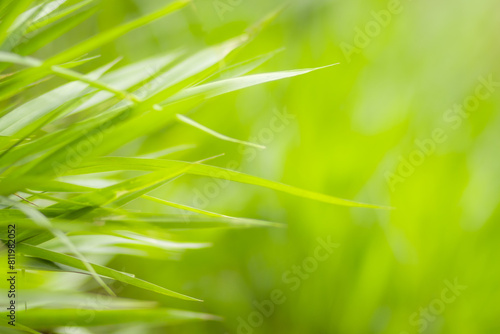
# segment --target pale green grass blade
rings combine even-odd
[[[176,117],[182,122],[186,124],[194,127],[202,131],[222,140],[236,143],[244,145],[261,149],[265,149],[265,146],[232,138],[225,135],[219,133],[203,125],[196,122],[188,117],[181,114],[177,114]]]
[[[50,14],[38,19],[34,22],[27,28],[26,33],[32,32],[42,28],[61,19],[66,17],[82,8],[92,3],[95,3],[95,0],[85,0],[77,3],[76,4],[59,10],[54,13]]]
[[[42,65],[42,62],[33,58],[19,55],[9,52],[4,51],[0,51],[0,63],[11,63],[29,67],[38,67]]]
[[[208,314],[160,308],[154,309],[136,309],[114,310],[95,310],[93,320],[88,322],[88,315],[80,309],[56,309],[52,310],[44,309],[33,309],[26,312],[22,311],[18,312],[19,321],[34,328],[47,329],[64,326],[70,323],[75,327],[80,326],[82,327],[131,324],[141,322],[156,325],[176,325],[188,322],[195,321],[220,320],[218,317]],[[3,311],[2,316],[5,318]]]
[[[126,180],[117,184],[82,194],[71,199],[71,201],[65,201],[61,200],[59,204],[52,205],[49,209],[58,210],[73,211],[83,207],[93,207],[104,206],[112,203],[115,206],[121,206],[133,200],[173,179],[181,175],[198,163],[194,163],[179,167],[167,168],[151,173]],[[63,216],[61,218],[68,216],[74,216],[73,212]]]
[[[93,7],[65,18],[59,22],[53,24],[42,31],[29,37],[28,41],[18,44],[13,50],[19,54],[24,55],[32,53],[55,40],[91,17],[96,12],[97,8]],[[35,24],[30,27],[36,26]]]
[[[186,6],[191,0],[179,0],[168,5],[157,11],[132,21],[103,32],[80,43],[73,47],[50,58],[45,61],[42,66],[36,69],[28,69],[20,73],[0,84],[0,100],[4,100],[24,90],[29,83],[39,80],[48,75],[51,66],[58,65],[78,58],[98,48],[131,31],[163,17],[176,11]]]
[[[6,204],[11,205],[23,212],[25,215],[31,219],[41,227],[49,231],[52,235],[56,237],[66,244],[69,249],[76,255],[85,267],[91,274],[98,284],[107,292],[111,295],[114,295],[114,293],[104,282],[97,274],[92,266],[85,258],[80,252],[71,242],[65,233],[53,227],[51,222],[42,213],[30,206],[19,203],[14,202],[7,199],[2,199],[0,196],[0,201]]]
[[[188,98],[192,96],[202,96],[205,98],[210,98],[227,93],[253,86],[265,83],[305,74],[317,70],[336,65],[338,64],[333,64],[328,66],[310,69],[295,70],[269,73],[257,74],[222,80],[201,85],[189,88],[183,91],[162,103],[162,105],[181,99]]]
[[[153,83],[149,82],[159,71],[180,57],[183,53],[178,51],[174,51],[162,55],[149,58],[123,67],[106,74],[101,79],[101,81],[116,88],[124,90],[128,89],[138,84],[143,83],[149,89],[154,86],[159,79],[155,79]],[[97,93],[97,94],[75,111],[76,112],[93,107],[107,100],[113,96],[112,93],[102,91]],[[133,94],[142,96],[145,94],[141,92],[144,88],[141,88]]]
[[[93,188],[83,186],[55,180],[47,180],[36,187],[30,189],[37,191],[56,192],[69,193],[73,192],[77,193],[91,191],[96,190]]]
[[[0,23],[0,45],[4,46],[3,45],[7,39],[9,35],[9,29],[14,23],[17,18],[29,7],[33,0],[18,0],[16,1],[11,1],[8,6],[5,10],[6,14]]]
[[[276,182],[271,181],[239,172],[226,169],[214,166],[200,164],[192,166],[186,173],[191,174],[225,179],[237,182],[260,186],[304,198],[337,205],[384,209],[389,209],[389,207],[362,203],[343,199],[302,189]],[[135,158],[113,157],[105,157],[97,159],[91,163],[87,163],[76,169],[68,173],[76,175],[109,171],[124,170],[133,170],[154,171],[163,168],[175,166],[185,166],[190,163],[180,161],[170,160],[139,159]]]
[[[159,102],[164,100],[165,91],[169,88],[187,79],[191,78],[192,82],[195,83],[206,78],[202,75],[204,71],[218,64],[232,52],[243,45],[246,40],[246,36],[244,35],[232,39],[211,47],[206,48],[183,60],[161,75],[155,80],[156,84],[152,87],[148,93],[148,98],[152,99],[153,98]]]
[[[16,321],[16,329],[12,330],[13,326],[10,325],[5,322],[0,323],[0,327],[4,328],[5,332],[5,334],[15,333],[15,334],[19,333],[20,330],[26,333],[35,334],[44,334],[41,332],[39,332],[28,327]]]
[[[213,217],[217,217],[232,218],[236,219],[237,218],[227,216],[220,214],[188,206],[172,202],[162,199],[147,195],[143,195],[140,197],[154,202],[155,202],[173,207],[179,209],[188,211],[205,215]]]
[[[77,82],[72,82],[59,87],[53,90],[27,102],[1,118],[0,119],[0,134],[5,136],[14,135],[15,133],[31,123],[33,119],[37,119],[42,116],[74,98],[79,96],[89,85],[85,83]],[[113,66],[117,63],[117,60],[106,65],[91,72],[88,76],[94,80],[100,77]],[[32,58],[21,57],[8,53],[0,53],[0,57],[8,57],[15,58],[19,61],[28,61]]]
[[[54,11],[67,0],[57,0],[55,1],[47,2],[33,7],[19,15],[9,29],[9,32],[11,32],[23,25],[40,20]]]
[[[99,275],[111,278],[118,281],[161,294],[181,299],[195,301],[201,301],[198,299],[181,294],[151,283],[128,275],[122,272],[103,266],[95,264],[91,264],[91,265]],[[55,262],[78,269],[87,270],[86,266],[80,259],[67,255],[51,251],[40,247],[29,245],[23,243],[23,244],[18,245],[18,250],[23,254]]]
[[[205,83],[217,80],[228,79],[243,76],[259,67],[271,59],[275,55],[284,50],[280,49],[266,54],[260,55],[251,59],[229,66],[216,73],[202,82]]]
[[[6,150],[0,153],[0,159],[5,159],[5,155],[6,155],[13,149],[24,141],[30,136],[52,121],[68,113],[75,108],[81,105],[85,101],[85,97],[78,97],[74,99],[65,103],[61,106],[56,108],[52,111],[33,121],[28,125],[19,130],[14,136],[16,138],[20,138],[13,145]]]
[[[47,65],[55,65],[65,62],[83,55],[102,46],[131,31],[141,27],[183,8],[191,1],[189,0],[179,0],[173,2],[158,10],[150,14],[144,16],[101,33],[57,55],[45,61]]]
[[[91,77],[91,76],[81,74],[68,68],[64,68],[59,66],[54,65],[50,67],[50,72],[61,77],[66,79],[80,81],[94,87],[111,93],[122,99],[127,99],[135,102],[139,102],[139,99],[132,94],[115,88],[109,85]],[[32,67],[42,67],[43,62],[32,57],[24,56],[6,52],[0,52],[0,61],[9,62],[14,62],[21,65]]]

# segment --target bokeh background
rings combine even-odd
[[[300,333],[454,333],[500,333],[499,247],[500,157],[500,71],[499,58],[500,5],[499,1],[362,0],[344,1],[322,0],[289,0],[279,16],[247,47],[246,56],[278,51],[274,57],[254,72],[274,71],[339,64],[302,76],[254,87],[212,99],[193,111],[193,119],[223,134],[267,146],[265,151],[224,142],[180,123],[133,147],[122,148],[147,153],[165,146],[192,145],[196,150],[185,149],[171,157],[192,161],[223,153],[211,163],[288,184],[344,198],[391,206],[395,210],[353,209],[309,201],[245,185],[184,176],[153,192],[159,197],[226,214],[287,223],[287,229],[274,228],[189,232],[190,239],[212,243],[210,248],[190,251],[171,261],[118,256],[110,264],[158,284],[205,300],[201,303],[178,301],[126,286],[119,296],[158,301],[161,305],[213,313],[224,317],[224,321],[195,323],[166,328],[141,326],[120,329],[117,333]],[[124,64],[178,48],[193,51],[237,35],[286,3],[273,0],[195,0],[187,9],[132,32],[98,51],[103,65],[121,55]],[[164,0],[104,0],[96,16],[37,53],[41,59],[81,39],[163,6]],[[294,265],[302,267],[314,254],[319,238],[337,243],[335,250],[299,281],[297,290],[284,277],[299,277],[290,273]],[[283,291],[285,300],[265,316],[259,308],[275,289]],[[127,207],[147,211],[166,209],[139,199]]]

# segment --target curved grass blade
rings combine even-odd
[[[88,86],[88,84],[80,82],[72,82],[61,86],[38,97],[29,101],[13,110],[9,113],[0,119],[0,134],[6,136],[10,136],[21,130],[30,124],[33,120],[39,118],[72,99],[81,95]],[[118,59],[93,71],[86,76],[95,80],[99,78],[111,68],[115,65]],[[4,53],[0,52],[0,61],[2,57],[11,58],[16,58],[10,61],[29,62],[31,58],[24,57],[10,53]]]
[[[41,79],[49,73],[51,66],[58,65],[78,58],[104,45],[129,32],[174,12],[186,6],[191,0],[180,0],[169,4],[159,10],[124,24],[98,34],[82,42],[71,48],[59,53],[43,62],[43,65],[34,69],[29,69],[21,72],[0,84],[0,101],[8,98],[24,90],[28,84]]]
[[[24,55],[30,54],[36,51],[55,40],[77,26],[91,17],[97,11],[97,7],[92,7],[84,11],[69,15],[62,20],[53,24],[42,31],[35,33],[30,36],[28,41],[19,43],[13,50],[19,54]],[[37,24],[34,24],[27,28],[29,29],[37,30],[41,27]]]
[[[97,274],[92,266],[72,243],[65,233],[53,227],[49,219],[40,212],[32,207],[6,199],[0,197],[0,201],[6,204],[11,205],[18,209],[22,212],[34,222],[41,227],[47,230],[54,236],[59,239],[76,255],[99,285],[108,293],[113,296],[115,295],[114,293],[104,282]]]
[[[134,102],[141,102],[137,97],[130,93],[117,89],[90,76],[79,73],[70,69],[54,65],[50,67],[50,72],[56,75],[66,79],[80,81],[94,87],[111,93],[122,99],[127,99]],[[21,65],[32,67],[39,67],[43,66],[43,62],[32,57],[22,56],[12,53],[4,52],[0,52],[0,61],[9,62],[14,62]]]
[[[28,311],[18,311],[19,322],[35,328],[44,329],[50,329],[55,327],[66,326],[69,322],[75,326],[83,327],[128,324],[140,322],[159,325],[175,325],[192,321],[205,321],[209,320],[213,321],[220,320],[220,318],[208,314],[161,308],[154,309],[136,309],[114,310],[95,310],[93,320],[89,321],[88,314],[78,309],[32,309]],[[3,317],[6,312],[1,312]]]
[[[95,270],[97,274],[114,279],[121,282],[158,293],[176,298],[193,301],[201,301],[201,300],[185,295],[173,291],[154,284],[131,276],[119,271],[103,266],[95,264],[90,264]],[[79,259],[68,255],[55,252],[40,247],[29,245],[24,243],[18,245],[18,250],[23,254],[47,260],[58,263],[78,269],[87,270],[87,269],[83,262]]]
[[[157,203],[158,203],[170,206],[179,209],[188,211],[205,215],[213,217],[227,218],[231,218],[236,219],[238,218],[231,217],[216,213],[184,205],[168,201],[162,199],[147,195],[143,195],[140,197]]]
[[[95,3],[95,0],[84,0],[79,2],[74,5],[64,8],[49,15],[45,15],[45,16],[37,19],[27,28],[26,33],[32,32],[42,28],[62,18],[66,17],[80,9],[92,3]]]
[[[308,69],[295,70],[276,72],[257,74],[216,81],[189,88],[184,90],[161,103],[163,105],[182,99],[188,98],[194,96],[202,96],[205,98],[210,98],[227,93],[264,83],[275,81],[300,75],[312,72],[313,71],[333,66],[338,64],[334,64],[326,66]]]
[[[223,140],[240,144],[261,149],[265,149],[266,147],[262,145],[257,144],[240,140],[233,138],[227,136],[219,133],[207,127],[200,124],[189,118],[188,117],[181,114],[176,114],[177,119],[186,124],[194,127],[198,129],[215,137]]]
[[[8,6],[5,10],[6,14],[0,23],[0,45],[3,47],[4,42],[7,40],[8,36],[9,30],[12,26],[17,18],[27,9],[34,0],[18,0],[16,1],[12,1],[6,6]]]
[[[357,202],[297,188],[289,185],[271,181],[239,172],[219,167],[201,164],[197,164],[185,172],[191,174],[229,180],[241,183],[249,184],[271,189],[300,197],[337,205],[383,209],[390,209],[390,207],[369,204]],[[188,165],[190,163],[173,160],[163,160],[115,157],[105,157],[94,160],[92,163],[86,163],[81,166],[68,173],[68,175],[74,175],[95,173],[108,171],[125,170],[132,170],[153,171],[164,168],[175,166],[179,167]]]

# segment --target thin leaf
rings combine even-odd
[[[186,322],[195,321],[219,320],[220,319],[212,315],[171,309],[157,308],[159,309],[139,309],[117,310],[96,310],[93,314],[93,318],[90,322],[88,315],[80,309],[31,309],[27,311],[18,311],[17,314],[20,322],[35,328],[46,329],[63,326],[70,324],[83,327],[96,326],[132,324],[142,322],[159,325],[175,325]],[[5,318],[5,312],[1,312],[2,317]]]
[[[124,273],[110,268],[95,264],[91,264],[91,265],[99,275],[111,278],[124,283],[165,295],[181,299],[195,301],[199,301],[201,300],[172,291],[151,283],[128,275]],[[55,252],[39,247],[26,244],[22,244],[18,245],[18,250],[22,253],[31,256],[55,262],[78,269],[87,270],[86,266],[84,264],[80,259],[64,254]]]
[[[257,144],[240,140],[233,138],[227,136],[219,133],[209,128],[198,123],[191,119],[186,116],[177,113],[176,117],[182,122],[186,124],[194,127],[198,129],[215,137],[223,140],[240,144],[261,149],[265,149],[266,147],[262,145]]]
[[[339,198],[302,189],[276,182],[271,181],[239,172],[226,169],[214,166],[199,164],[192,167],[185,173],[224,179],[264,187],[297,196],[331,204],[358,207],[385,209],[391,209],[388,207],[362,203]],[[171,167],[175,166],[179,167],[188,165],[189,163],[173,160],[162,160],[133,158],[115,157],[105,157],[94,160],[93,162],[84,164],[80,167],[68,173],[74,175],[121,170],[131,170],[154,171],[163,168]]]

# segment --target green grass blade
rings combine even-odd
[[[265,146],[232,138],[225,135],[219,133],[203,125],[196,122],[188,117],[181,114],[176,114],[177,119],[186,124],[194,127],[219,139],[240,144],[261,149],[265,149]]]
[[[41,79],[50,73],[51,66],[58,65],[78,58],[100,47],[129,32],[174,12],[186,6],[191,0],[179,0],[168,5],[157,11],[132,21],[103,32],[80,43],[75,46],[48,59],[39,68],[26,70],[12,77],[0,84],[0,101],[11,97],[25,89],[28,84]]]
[[[131,324],[141,322],[156,325],[176,325],[188,322],[195,321],[219,320],[218,317],[208,314],[191,312],[180,310],[158,308],[154,309],[135,309],[113,310],[95,310],[92,321],[90,321],[87,313],[81,311],[81,309],[34,309],[27,311],[18,311],[19,322],[35,328],[44,329],[66,326],[73,323],[73,327],[81,327]],[[4,319],[5,312],[1,312]]]
[[[15,52],[22,55],[27,55],[34,52],[58,38],[88,19],[96,12],[97,8],[93,7],[65,18],[59,22],[53,24],[42,31],[29,37],[29,40],[20,44],[14,48]]]
[[[213,217],[228,218],[232,218],[236,219],[237,218],[227,216],[220,214],[204,210],[199,209],[185,205],[180,204],[172,202],[162,199],[147,195],[143,195],[140,197],[157,203],[159,203],[165,205],[166,205],[179,209],[188,211],[205,215]]]
[[[100,286],[107,292],[111,295],[114,295],[114,293],[104,282],[101,277],[99,277],[92,266],[72,243],[66,235],[66,234],[59,230],[53,227],[51,222],[42,213],[30,206],[19,203],[14,202],[7,199],[0,198],[1,202],[6,204],[11,205],[21,211],[34,222],[41,227],[49,231],[53,235],[59,239],[78,257],[81,262]]]
[[[154,284],[131,276],[122,272],[103,266],[95,264],[91,264],[92,266],[98,274],[128,284],[147,290],[176,298],[194,301],[199,301],[201,300],[175,292]],[[23,254],[55,262],[78,269],[87,270],[87,269],[83,262],[79,259],[68,255],[55,252],[39,247],[26,244],[22,244],[18,245],[18,250]]]
[[[355,207],[360,207],[384,209],[390,209],[388,207],[357,202],[339,198],[302,189],[276,182],[219,167],[201,164],[197,164],[185,172],[191,174],[225,179],[241,183],[249,184],[271,189],[300,197],[327,203],[331,204]],[[80,167],[68,173],[74,175],[121,170],[132,170],[153,171],[174,166],[180,167],[189,165],[189,163],[175,160],[164,160],[146,159],[115,157],[102,157],[90,163],[85,163]]]
[[[333,64],[328,66],[316,68],[267,73],[250,75],[217,81],[189,88],[177,94],[171,98],[166,100],[163,104],[167,104],[174,101],[195,96],[202,96],[205,98],[210,98],[227,93],[253,86],[265,83],[305,74],[317,70],[332,66],[338,64]]]
[[[191,0],[179,0],[173,2],[162,8],[150,14],[144,16],[132,21],[103,32],[67,50],[47,60],[46,63],[51,66],[59,64],[81,56],[106,44],[127,33],[150,23],[185,7]]]
[[[17,18],[29,7],[33,0],[18,0],[10,2],[8,6],[5,10],[6,14],[0,23],[0,45],[2,46],[9,36],[9,29],[14,23]]]
[[[45,27],[46,26],[59,20],[60,19],[68,17],[71,14],[88,5],[95,2],[95,0],[85,0],[79,2],[76,4],[62,9],[57,11],[56,12],[38,19],[34,22],[27,28],[26,33],[29,33]]]

